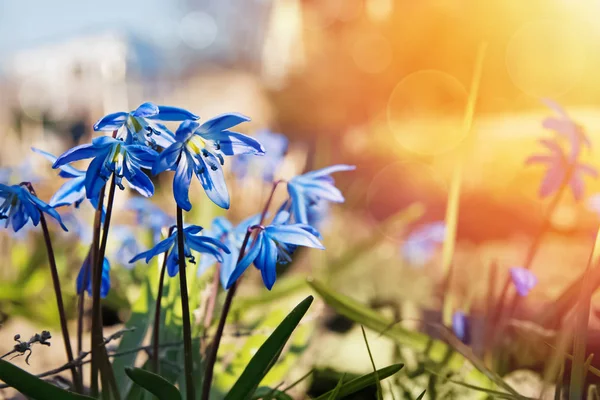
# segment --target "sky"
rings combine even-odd
[[[104,0],[100,1],[80,0],[0,0],[0,63],[5,62],[17,51],[46,43],[57,42],[69,37],[88,32],[90,34],[120,29],[143,36],[156,35],[156,26],[161,24],[161,20],[177,19],[181,18],[184,0]]]

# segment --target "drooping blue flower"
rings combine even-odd
[[[101,190],[108,180],[111,174],[115,174],[115,181],[119,188],[124,189],[122,181],[125,178],[129,186],[136,190],[145,197],[153,196],[154,186],[152,182],[142,169],[151,169],[158,155],[156,151],[144,145],[133,144],[125,141],[104,136],[93,139],[92,143],[74,147],[63,154],[53,163],[53,168],[59,168],[71,162],[89,158],[93,158],[86,172],[85,179],[85,189],[87,198],[92,199],[98,197]]]
[[[188,212],[192,206],[189,200],[189,189],[193,173],[195,173],[209,198],[217,205],[228,210],[230,203],[229,195],[223,173],[224,156],[245,154],[264,155],[264,150],[261,144],[251,137],[228,130],[231,128],[250,119],[240,114],[231,113],[218,116],[206,122],[201,125],[194,121],[184,121],[179,127],[175,135],[176,142],[161,153],[153,169],[153,174],[157,174],[166,170],[176,170],[172,186],[177,205]]]
[[[49,203],[52,207],[59,207],[73,204],[77,209],[86,197],[86,193],[85,182],[86,172],[75,168],[68,164],[59,166],[59,177],[70,179],[60,187],[50,200]],[[32,148],[33,151],[43,156],[53,164],[57,161],[57,157],[47,152],[36,148]],[[95,209],[97,208],[98,202],[98,196],[90,200]]]
[[[162,233],[162,228],[169,227],[175,224],[175,219],[166,213],[152,201],[142,197],[134,197],[127,202],[126,208],[130,210],[135,211],[137,223],[142,226],[150,229],[153,235],[153,240],[155,244],[160,240]]]
[[[294,177],[287,184],[288,191],[291,203],[291,213],[295,222],[305,224],[309,224],[308,213],[308,207],[322,200],[339,203],[344,202],[344,198],[341,192],[334,185],[334,180],[331,176],[332,173],[337,172],[354,170],[356,166],[344,165],[335,165]]]
[[[103,131],[112,132],[117,130],[117,138],[130,142],[143,145],[147,144],[155,149],[158,146],[165,148],[174,142],[173,134],[160,122],[192,120],[198,120],[198,116],[184,109],[170,106],[161,106],[150,102],[146,102],[131,112],[120,112],[109,114],[100,119],[94,126],[94,131]]]
[[[255,136],[256,140],[260,142],[265,147],[265,152],[264,156],[259,158],[248,155],[241,155],[233,159],[231,167],[232,171],[239,180],[245,179],[249,173],[256,174],[252,176],[260,176],[265,182],[269,183],[273,182],[276,170],[282,162],[288,149],[288,139],[283,135],[266,130],[261,130]]]
[[[548,150],[548,154],[537,154],[530,157],[526,160],[526,165],[537,164],[543,164],[547,169],[539,190],[539,195],[543,198],[551,195],[557,192],[564,183],[566,174],[570,172],[570,178],[566,183],[571,190],[575,199],[579,200],[583,197],[584,191],[584,186],[583,177],[587,175],[597,179],[598,173],[592,166],[568,159],[560,145],[554,140],[541,139],[540,143]]]
[[[557,116],[545,118],[541,124],[546,128],[554,131],[561,136],[565,137],[568,141],[571,148],[570,159],[572,163],[577,160],[581,151],[582,147],[591,148],[591,143],[584,131],[583,127],[575,122],[564,110],[562,107],[555,102],[549,99],[544,99],[543,102],[557,114]]]
[[[90,257],[86,257],[78,274],[76,281],[76,290],[77,294],[81,294],[83,290],[87,291],[89,296],[92,296],[92,278],[91,280],[92,269]],[[105,298],[107,296],[111,286],[110,273],[110,264],[107,258],[104,258],[102,274],[100,294],[101,298]]]
[[[411,265],[415,267],[420,267],[431,261],[435,254],[436,249],[444,242],[446,228],[444,221],[438,221],[423,225],[412,231],[402,245],[401,250],[402,255],[407,261]]]
[[[514,267],[509,270],[513,284],[517,292],[521,296],[527,296],[530,291],[537,285],[538,281],[537,277],[529,270],[521,267]]]
[[[235,227],[224,217],[218,217],[213,220],[211,227],[203,232],[204,236],[213,238],[222,242],[230,251],[230,253],[223,253],[220,271],[220,282],[225,289],[228,280],[236,265],[244,238],[247,232],[248,228],[260,222],[260,215],[254,215],[241,222]],[[215,256],[209,253],[202,254],[198,270],[199,275],[205,272],[209,267],[218,262]]]
[[[289,214],[283,210],[277,214],[270,225],[265,227],[262,226],[256,227],[258,232],[251,245],[247,248],[244,256],[236,266],[229,278],[226,287],[229,288],[237,280],[250,264],[254,263],[255,267],[261,271],[264,284],[270,291],[276,279],[276,265],[289,262],[291,261],[291,253],[295,250],[297,246],[302,246],[320,249],[324,249],[319,239],[314,233],[314,229],[308,225],[299,223],[291,224],[283,224],[289,221]]]
[[[469,334],[469,328],[468,319],[464,313],[460,311],[456,311],[452,317],[452,329],[457,338],[464,343],[468,345],[470,341]]]
[[[6,219],[5,227],[6,229],[10,224],[15,232],[19,231],[30,219],[35,226],[39,224],[42,212],[54,218],[66,232],[67,228],[63,223],[60,214],[53,208],[32,194],[25,188],[19,185],[8,186],[0,183],[0,220]]]
[[[213,238],[197,235],[203,228],[199,226],[192,225],[183,229],[184,237],[184,257],[191,263],[195,263],[195,258],[192,254],[192,250],[213,255],[219,262],[223,261],[221,251],[229,254],[229,249],[219,241]],[[141,253],[130,260],[130,264],[143,258],[148,263],[152,258],[159,254],[169,251],[167,262],[167,271],[170,277],[174,277],[179,271],[179,255],[177,237],[177,229],[174,229],[172,235],[157,244],[151,249]]]

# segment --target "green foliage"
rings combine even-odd
[[[172,400],[181,399],[181,395],[178,389],[161,376],[139,368],[126,368],[125,371],[128,377],[134,382],[154,395],[160,400]]]
[[[405,365],[401,364],[395,364],[384,368],[380,369],[371,373],[355,378],[343,383],[340,387],[336,386],[336,388],[316,398],[315,400],[322,400],[331,399],[333,394],[337,391],[337,394],[335,398],[341,398],[350,395],[379,382],[393,375],[402,369]]]
[[[0,359],[0,380],[27,396],[37,400],[76,400],[93,399],[90,397],[81,395],[61,389],[21,369],[6,361]]]
[[[275,363],[292,333],[308,310],[313,300],[313,296],[309,296],[299,304],[292,311],[275,330],[258,350],[246,367],[243,373],[227,395],[225,400],[240,400],[250,398],[264,377]]]

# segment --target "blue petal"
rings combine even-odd
[[[276,275],[277,255],[278,254],[277,247],[274,241],[266,239],[268,240],[264,240],[264,244],[255,264],[261,271],[263,281],[267,289],[271,290],[274,284],[276,279]]]
[[[77,169],[67,164],[59,167],[61,171],[60,170],[59,176],[66,178],[74,178],[82,176],[86,173],[85,172]],[[53,164],[57,159],[57,157],[49,153],[39,149],[31,147],[31,150],[43,156]]]
[[[86,173],[85,182],[86,195],[89,199],[98,197],[99,194],[102,188],[106,183],[108,177],[106,173],[103,169],[105,169],[105,161],[108,154],[109,150],[105,150],[103,154],[99,154],[89,165]]]
[[[59,213],[53,208],[36,197],[31,195],[31,199],[35,204],[39,210],[47,214],[56,220],[64,231],[68,231],[67,227],[64,224]],[[32,220],[35,218],[31,215]]]
[[[202,160],[204,167],[202,173],[197,175],[208,197],[218,206],[225,209],[229,209],[230,205],[230,200],[229,195],[223,173],[223,171],[218,161],[214,160],[215,164],[217,165],[216,170],[214,170]],[[210,152],[208,157],[216,158]]]
[[[248,267],[248,266],[254,262],[258,255],[260,251],[263,244],[264,237],[264,233],[260,232],[251,246],[242,259],[235,267],[231,273],[228,279],[227,284],[224,288],[229,289]]]
[[[128,163],[124,163],[124,174],[130,187],[134,189],[143,196],[147,197],[151,197],[154,193],[154,186],[150,178],[141,170],[136,168]]]
[[[316,196],[325,200],[341,203],[344,202],[344,198],[340,190],[331,184],[320,180],[311,180],[307,182],[301,182],[302,187],[304,191],[308,193],[312,196]]]
[[[521,296],[525,296],[537,285],[538,281],[536,276],[530,271],[524,268],[518,267],[510,268],[510,272],[511,278],[517,292]]]
[[[183,153],[179,161],[173,182],[173,191],[175,200],[179,207],[186,211],[191,210],[192,206],[189,200],[189,190],[193,171],[192,170],[188,162],[188,157],[186,153]]]
[[[176,235],[172,234],[171,236],[163,240],[157,244],[151,249],[145,252],[140,253],[130,260],[129,263],[132,263],[141,259],[145,259],[147,264],[151,259],[157,255],[165,252],[169,250],[169,249],[174,243],[176,239]]]
[[[146,102],[139,106],[132,114],[135,117],[147,118],[152,117],[158,115],[159,111],[159,107],[153,103],[149,102]]]
[[[204,138],[218,142],[219,150],[224,154],[229,156],[236,155],[252,154],[255,155],[265,155],[265,148],[255,139],[249,136],[235,132],[227,131],[215,134],[200,134]]]
[[[96,131],[113,131],[119,129],[125,123],[128,113],[124,112],[117,112],[115,113],[109,114],[103,117],[94,124],[93,129]]]
[[[280,225],[284,224],[289,221],[290,216],[289,212],[285,211],[281,210],[283,211],[279,211],[273,219],[271,224],[274,225]]]
[[[76,293],[79,294],[89,286],[90,284],[91,269],[90,256],[88,255],[85,259],[79,271],[76,281]]]
[[[218,131],[222,131],[228,129],[237,125],[244,122],[250,121],[250,118],[238,113],[227,113],[215,117],[207,121],[201,125],[200,131],[203,133],[210,133]]]
[[[55,193],[49,201],[49,205],[53,207],[58,207],[72,204],[78,202],[82,201],[85,197],[85,176],[72,179],[63,184]]]
[[[225,288],[227,287],[228,281],[231,275],[235,268],[237,260],[239,256],[239,249],[234,249],[232,245],[228,247],[232,250],[230,254],[223,254],[223,260],[221,264],[220,277],[221,285]]]
[[[150,117],[151,119],[155,119],[163,121],[173,121],[196,120],[200,118],[189,111],[178,107],[158,105],[158,114]]]
[[[154,164],[152,168],[152,174],[156,175],[166,170],[175,169],[180,156],[183,158],[182,152],[184,144],[180,142],[176,142],[171,145],[160,153]]]
[[[299,192],[298,188],[295,185],[288,183],[287,188],[291,199],[292,205],[292,209],[294,217],[296,222],[305,224],[308,223],[307,206],[305,198],[303,194]]]
[[[309,172],[301,176],[303,177],[312,179],[332,174],[332,173],[337,172],[355,170],[356,168],[355,166],[347,165],[339,164],[341,165],[335,165],[323,168],[319,170]]]
[[[55,169],[60,167],[71,162],[94,157],[97,151],[93,144],[84,144],[70,149],[57,158],[52,167]]]
[[[200,126],[198,122],[187,120],[180,124],[175,134],[176,141],[185,142],[196,130]]]
[[[301,223],[293,225],[287,225],[269,226],[265,229],[269,237],[277,241],[282,243],[321,249],[325,249],[317,237],[302,227]]]
[[[126,149],[127,156],[133,158],[136,164],[143,168],[151,169],[155,163],[157,158],[159,155],[156,151],[147,146],[143,145],[128,145]]]
[[[12,207],[15,207],[15,209],[13,212],[12,217],[12,225],[14,232],[17,232],[24,227],[28,220],[28,217],[26,213],[22,204],[18,204]]]
[[[176,245],[172,251],[171,251],[167,257],[167,272],[170,278],[176,276],[179,271],[179,267],[178,250]]]

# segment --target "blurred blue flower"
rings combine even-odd
[[[134,229],[127,225],[117,225],[112,227],[111,228],[111,233],[110,237],[111,241],[115,241],[117,244],[112,256],[116,262],[125,267],[131,267],[130,260],[140,252],[140,247],[136,233]]]
[[[400,248],[404,258],[413,266],[422,266],[430,262],[433,257],[438,246],[444,242],[446,229],[444,221],[436,221],[419,227],[411,232]]]
[[[56,210],[32,194],[25,188],[19,185],[8,186],[0,183],[0,220],[6,219],[5,229],[11,224],[14,232],[19,231],[30,219],[36,227],[40,221],[42,211],[58,221],[62,228],[67,231],[66,227],[63,223],[60,215]]]
[[[273,182],[275,173],[284,158],[288,148],[288,139],[283,135],[266,130],[261,130],[255,136],[256,140],[264,146],[265,150],[265,155],[259,158],[248,155],[241,155],[233,159],[231,166],[232,171],[239,180],[243,180],[247,176],[249,172],[255,172],[260,175],[265,182],[269,183]]]
[[[184,256],[191,263],[195,263],[195,259],[192,254],[191,250],[202,253],[212,254],[219,262],[223,261],[221,251],[229,253],[228,248],[219,241],[213,238],[197,235],[203,228],[199,226],[192,225],[183,229],[184,237]],[[169,251],[167,262],[167,271],[170,277],[174,277],[179,271],[179,256],[177,238],[177,229],[174,229],[172,235],[155,245],[152,249],[141,253],[129,261],[131,263],[144,258],[147,264],[154,256]]]
[[[557,116],[544,119],[542,123],[543,127],[554,131],[567,139],[571,147],[570,161],[573,162],[577,160],[583,146],[590,148],[591,144],[582,127],[571,119],[569,115],[555,102],[549,99],[544,99],[543,102],[557,114]]]
[[[309,224],[308,213],[309,207],[321,200],[340,203],[345,201],[341,192],[334,185],[334,181],[330,174],[341,171],[347,171],[354,170],[356,166],[342,165],[335,165],[294,177],[290,180],[287,185],[291,203],[291,213],[296,223]]]
[[[468,320],[464,313],[460,311],[458,311],[453,314],[452,319],[452,329],[457,338],[466,344],[469,344],[469,327]]]
[[[195,173],[209,198],[217,205],[228,210],[230,203],[229,195],[224,178],[222,167],[224,163],[224,156],[247,154],[263,155],[265,151],[259,142],[248,136],[228,130],[233,127],[250,119],[242,115],[233,113],[219,116],[207,121],[201,125],[193,121],[185,121],[179,127],[175,136],[176,141],[161,153],[153,169],[153,174],[157,174],[166,170],[176,170],[172,186],[177,205],[188,212],[192,206],[189,200],[189,191],[192,175]]]
[[[25,181],[33,183],[39,182],[41,179],[37,171],[33,168],[33,164],[28,160],[26,160],[20,164],[16,166],[8,166],[0,168],[0,183],[9,184],[14,184]]]
[[[517,292],[521,296],[525,296],[535,287],[538,282],[537,278],[532,272],[527,269],[520,267],[514,267],[509,270],[510,271],[511,279]]]
[[[81,294],[85,290],[87,291],[89,296],[92,296],[92,290],[91,271],[92,265],[91,267],[90,257],[86,257],[78,274],[76,281],[76,290],[77,294]],[[110,265],[108,259],[104,258],[102,274],[100,294],[101,298],[106,298],[111,286],[110,275]]]
[[[592,166],[574,161],[569,161],[558,143],[553,140],[542,139],[540,142],[549,152],[546,154],[537,154],[530,157],[526,160],[526,165],[537,164],[543,164],[547,169],[546,173],[542,181],[539,192],[540,197],[544,198],[558,191],[563,184],[567,173],[570,173],[570,178],[567,184],[571,190],[575,199],[579,200],[583,197],[584,191],[583,175],[587,175],[597,179],[598,173]]]
[[[166,213],[158,206],[151,201],[143,197],[134,197],[127,202],[126,208],[132,211],[136,212],[136,219],[138,224],[151,230],[153,237],[153,242],[157,243],[161,238],[163,228],[167,228],[175,224],[175,219]]]
[[[139,145],[108,137],[98,137],[93,140],[91,144],[77,146],[67,151],[55,161],[52,168],[59,168],[74,161],[89,158],[93,158],[87,170],[85,177],[85,184],[86,196],[90,199],[98,197],[101,190],[113,172],[116,178],[115,183],[123,190],[122,181],[124,177],[130,186],[146,197],[152,196],[154,192],[154,186],[151,180],[141,169],[151,169],[159,153],[144,145]]]
[[[146,102],[131,112],[120,112],[109,114],[100,119],[94,126],[94,131],[113,131],[117,130],[117,138],[130,142],[143,145],[147,144],[155,149],[158,146],[165,148],[174,142],[173,134],[163,125],[157,121],[167,122],[172,121],[197,120],[199,117],[185,109],[168,106],[160,106],[150,102]]]
[[[91,243],[93,239],[93,229],[88,220],[83,219],[80,213],[76,213],[72,211],[63,214],[62,217],[64,224],[69,228],[69,234],[73,234],[80,239],[81,242],[86,243]]]
[[[220,282],[225,289],[229,278],[236,265],[244,238],[247,232],[248,228],[260,222],[260,213],[244,220],[234,227],[225,217],[218,217],[213,220],[211,227],[203,232],[204,236],[213,238],[222,242],[230,251],[230,253],[223,253],[220,272]],[[205,272],[207,269],[218,261],[216,257],[210,253],[202,254],[198,270],[199,275]]]
[[[291,254],[297,246],[303,246],[320,249],[324,249],[318,238],[314,233],[314,228],[307,225],[298,223],[287,225],[283,224],[289,220],[289,213],[282,211],[277,214],[270,225],[265,227],[261,226],[256,228],[258,232],[252,243],[246,251],[244,256],[236,266],[229,278],[226,287],[227,288],[231,287],[235,281],[239,278],[249,265],[253,263],[261,272],[264,284],[270,291],[276,280],[276,264],[291,262]]]

